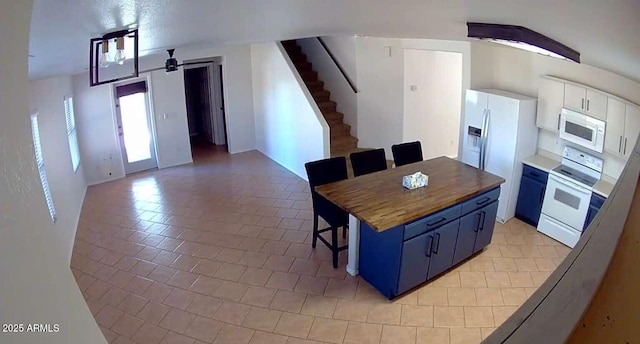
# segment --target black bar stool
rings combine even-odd
[[[421,146],[421,144],[419,141],[410,142],[398,144],[391,146],[395,166],[397,167],[408,164],[423,161]]]
[[[346,161],[346,157],[336,157],[307,163],[305,165],[311,190],[314,217],[312,246],[314,249],[318,238],[332,251],[333,265],[334,269],[338,267],[338,253],[343,250],[347,249],[349,245],[338,246],[338,228],[343,227],[343,238],[346,238],[346,228],[348,227],[349,219],[348,213],[337,206],[316,192],[314,187],[346,179],[348,178]],[[318,217],[322,217],[329,225],[329,227],[318,230]],[[319,234],[327,231],[331,231],[331,244]]]
[[[350,158],[353,170],[354,175],[355,177],[375,172],[382,171],[387,169],[387,165],[385,153],[384,149],[380,148],[381,149],[376,149],[359,152],[355,152],[350,154]]]

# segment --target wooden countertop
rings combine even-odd
[[[446,157],[440,157],[433,159],[382,171],[316,187],[316,191],[332,202],[378,231],[382,231],[409,222],[468,199],[498,186],[505,181],[502,178]],[[412,190],[405,189],[402,185],[402,177],[419,171],[429,176],[429,186]]]

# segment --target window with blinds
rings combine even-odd
[[[74,115],[73,104],[73,99],[70,95],[64,97],[64,104],[66,124],[68,138],[71,157],[72,165],[74,172],[76,172],[79,166],[80,162],[80,156]]]
[[[52,220],[55,222],[56,218],[56,214],[49,186],[44,164],[40,139],[37,114],[33,114],[31,117],[32,134],[33,138],[35,154],[36,161],[40,179],[43,189],[47,206]]]

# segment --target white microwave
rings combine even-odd
[[[560,138],[600,153],[603,153],[606,122],[581,113],[565,109],[562,109],[560,117]]]

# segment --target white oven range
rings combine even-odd
[[[562,164],[550,172],[543,202],[542,212],[537,229],[541,233],[545,234],[566,245],[573,248],[580,238],[590,202],[593,187],[598,181],[602,174],[603,160],[568,146],[566,146],[563,152]]]

